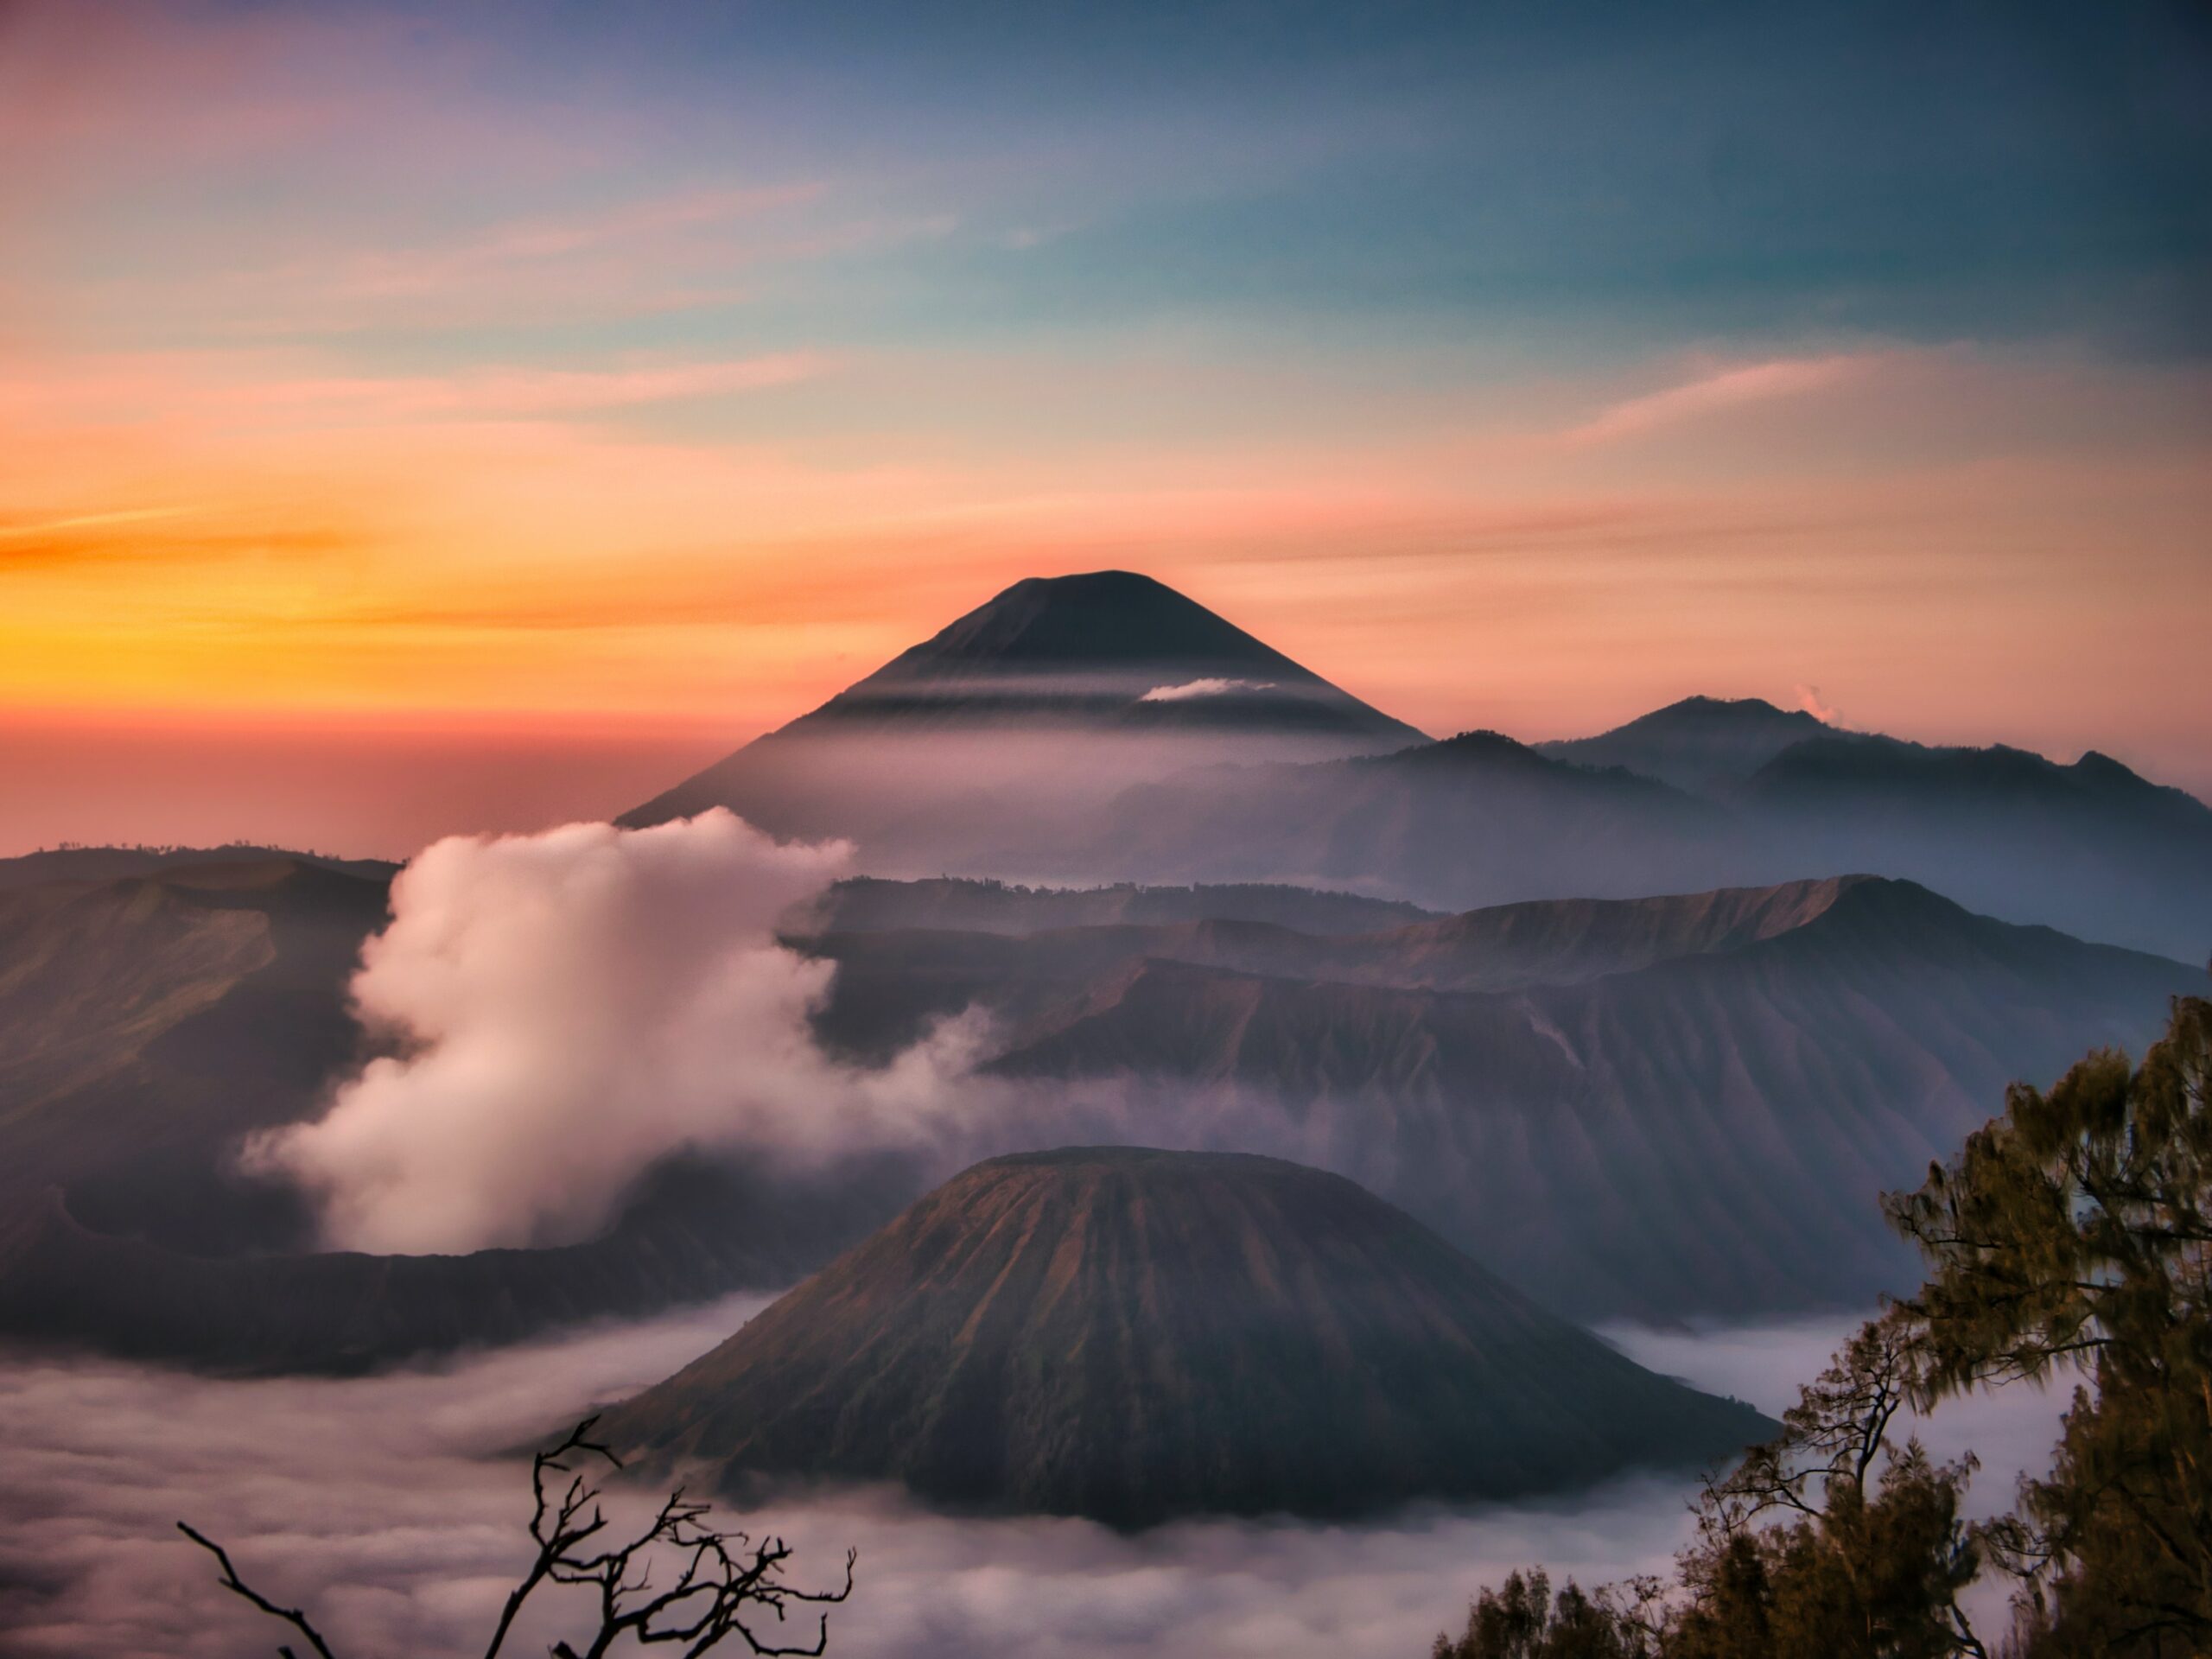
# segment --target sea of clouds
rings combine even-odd
[[[271,1649],[281,1633],[218,1587],[211,1560],[173,1530],[181,1517],[226,1543],[250,1581],[281,1602],[308,1607],[342,1658],[478,1653],[499,1605],[526,1560],[527,1468],[512,1448],[671,1370],[728,1334],[766,1300],[744,1296],[677,1315],[370,1377],[224,1381],[97,1360],[0,1359],[0,1421],[9,1425],[9,1478],[0,1490],[0,1652],[190,1659]],[[854,1599],[830,1616],[832,1655],[1265,1656],[1421,1655],[1483,1584],[1534,1561],[1589,1584],[1662,1568],[1688,1535],[1688,1478],[1646,1475],[1537,1503],[1417,1509],[1363,1525],[1193,1521],[1127,1536],[1077,1519],[983,1520],[934,1516],[885,1489],[793,1497],[736,1523],[782,1534],[797,1546],[796,1581],[835,1583],[848,1545],[861,1551]],[[1820,1367],[1853,1321],[1834,1319],[1756,1328],[1606,1333],[1644,1363],[1777,1411]],[[2044,1462],[2063,1400],[2031,1389],[1944,1408],[1925,1427],[1934,1450],[1980,1452],[1979,1508],[2002,1506],[2018,1470]],[[560,1628],[561,1603],[550,1599],[509,1651],[541,1653]]]

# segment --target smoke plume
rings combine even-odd
[[[382,1253],[446,1252],[575,1240],[602,1226],[639,1174],[678,1148],[741,1148],[806,1159],[926,1138],[971,1058],[978,1033],[961,1021],[942,1027],[880,1071],[842,1065],[820,1051],[810,1024],[836,969],[779,944],[772,930],[778,915],[822,890],[847,867],[848,846],[779,843],[719,809],[640,831],[581,823],[531,836],[448,838],[421,853],[393,885],[391,923],[368,944],[351,990],[359,1019],[396,1046],[340,1088],[321,1120],[273,1132],[249,1146],[249,1163],[289,1174],[317,1200],[328,1244]]]
[[[1835,727],[1840,723],[1840,711],[1823,701],[1818,685],[1799,684],[1793,688],[1799,709],[1810,715],[1824,724]]]

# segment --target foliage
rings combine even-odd
[[[1936,1464],[1915,1439],[1897,1446],[1889,1430],[1913,1387],[1912,1332],[1894,1315],[1867,1324],[1785,1414],[1783,1435],[1752,1451],[1727,1478],[1707,1485],[1699,1507],[1699,1541],[1681,1560],[1681,1594],[1669,1608],[1662,1649],[1672,1659],[1728,1659],[1777,1654],[1864,1656],[1870,1659],[1936,1659],[1985,1653],[1957,1599],[1980,1568],[1980,1542],[1958,1512],[1974,1460]]]
[[[1774,1656],[1918,1659],[1986,1655],[1958,1599],[1986,1563],[2010,1569],[2024,1585],[2006,1659],[2177,1659],[2212,1651],[2212,1002],[2177,1000],[2167,1033],[2136,1068],[2111,1051],[2089,1055],[2046,1095],[2024,1084],[2009,1090],[2005,1109],[1915,1192],[1885,1200],[1892,1222],[1925,1254],[1930,1274],[1919,1294],[1861,1329],[1784,1417],[1784,1433],[1701,1494],[1698,1535],[1670,1585],[1639,1584],[1631,1600],[1570,1586],[1554,1601],[1541,1571],[1483,1592],[1458,1643],[1438,1638],[1438,1659],[1763,1659]],[[1969,1390],[2071,1370],[2084,1373],[2048,1473],[2024,1480],[2016,1512],[1988,1524],[1964,1522],[1960,1506],[1974,1460],[1936,1464],[1916,1440],[1891,1438],[1897,1416]]]
[[[1682,1555],[1672,1586],[1647,1581],[1586,1595],[1571,1583],[1554,1602],[1542,1572],[1510,1577],[1501,1592],[1484,1591],[1458,1643],[1438,1639],[1437,1659],[1771,1659],[1771,1656],[1834,1656],[1836,1659],[1932,1659],[1986,1655],[1956,1599],[1980,1568],[1980,1543],[1958,1508],[1973,1463],[1936,1464],[1915,1440],[1897,1445],[1889,1430],[1915,1388],[1909,1325],[1896,1315],[1866,1325],[1784,1416],[1783,1435],[1751,1452],[1730,1475],[1707,1483],[1698,1503],[1698,1539]]]
[[[1484,1589],[1471,1609],[1465,1630],[1457,1641],[1440,1634],[1432,1649],[1432,1659],[1646,1659],[1652,1652],[1649,1636],[1639,1619],[1644,1594],[1656,1594],[1656,1584],[1640,1582],[1631,1589],[1638,1599],[1624,1604],[1616,1592],[1604,1590],[1587,1595],[1571,1579],[1554,1599],[1547,1575],[1540,1567],[1526,1574],[1513,1573],[1500,1590]]]
[[[855,1554],[848,1551],[844,1584],[837,1591],[798,1591],[782,1580],[791,1549],[781,1539],[753,1540],[707,1525],[709,1505],[686,1500],[681,1488],[665,1500],[647,1529],[626,1543],[611,1542],[597,1488],[575,1468],[581,1459],[596,1459],[619,1470],[621,1462],[608,1447],[587,1438],[597,1419],[590,1417],[532,1461],[534,1510],[528,1529],[536,1550],[532,1563],[508,1597],[489,1638],[485,1659],[496,1659],[525,1603],[543,1584],[589,1587],[593,1614],[588,1635],[552,1643],[553,1659],[601,1659],[619,1644],[670,1645],[684,1659],[697,1659],[734,1636],[756,1655],[820,1656],[827,1648],[827,1615],[818,1617],[808,1645],[781,1645],[766,1633],[763,1618],[772,1618],[779,1637],[791,1607],[839,1604],[852,1592]],[[222,1547],[180,1521],[178,1529],[218,1560],[223,1586],[299,1633],[319,1659],[334,1659],[332,1649],[302,1609],[282,1607],[247,1585]],[[656,1591],[652,1578],[656,1553],[673,1560],[675,1576]],[[279,1646],[282,1659],[296,1659],[292,1647]]]
[[[2212,1649],[2212,1119],[2206,1104],[2212,1065],[2212,1002],[2177,1001],[2168,1031],[2136,1069],[2112,1051],[2086,1058],[2047,1094],[2021,1084],[2010,1090],[2006,1115],[1975,1134],[1949,1166],[1933,1168],[1921,1190],[1890,1200],[1891,1217],[1928,1256],[1929,1280],[1903,1311],[1916,1323],[1925,1403],[1979,1386],[2085,1370],[2094,1388],[2077,1388],[2050,1471],[2024,1482],[2016,1514],[1991,1532],[1991,1543],[2024,1581],[2029,1610],[2019,1645],[2033,1656],[2193,1654]]]

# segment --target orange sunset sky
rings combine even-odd
[[[2066,38],[1936,39],[1909,56],[1955,70],[1948,109],[1923,101],[1846,15],[1611,48],[1508,10],[1484,27],[1419,8],[1348,40],[1292,7],[1279,35],[1084,22],[1043,40],[1001,11],[903,55],[804,10],[668,7],[645,23],[594,8],[0,5],[0,854],[67,839],[260,840],[398,855],[442,832],[610,814],[800,711],[1019,576],[1116,566],[1156,575],[1386,710],[1436,734],[1481,725],[1532,740],[1591,732],[1692,691],[1818,703],[1844,722],[1923,740],[2110,752],[2159,780],[2212,792],[2212,388],[2202,62],[2132,39],[2103,61]]]

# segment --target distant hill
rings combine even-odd
[[[341,858],[243,843],[212,848],[124,846],[66,846],[0,860],[0,890],[62,881],[104,882],[202,864],[249,865],[279,861],[310,865],[368,880],[388,880],[398,867],[386,861]]]
[[[941,1015],[978,1003],[999,1019],[998,1074],[1055,1084],[1028,1129],[1039,1138],[1100,1135],[1277,1152],[1351,1175],[1406,1207],[1547,1303],[1580,1316],[1741,1314],[1856,1304],[1910,1283],[1912,1262],[1880,1220],[1878,1193],[1910,1182],[1993,1113],[2015,1078],[2048,1081],[2093,1046],[2146,1042],[2172,995],[2199,988],[2199,969],[1982,918],[1909,883],[1852,878],[1658,899],[1522,905],[1366,935],[1323,938],[1245,922],[1064,930],[1021,938],[922,931],[824,936],[808,945],[840,963],[822,1033],[848,1052],[880,1058]]]
[[[2212,809],[2182,791],[2151,783],[2112,758],[2091,751],[2069,766],[2014,748],[1930,747],[1885,737],[1823,737],[1784,749],[1745,781],[1742,806],[1769,841],[1814,862],[1836,860],[1912,876],[1978,909],[2200,962],[2212,953]]]
[[[1522,1298],[1411,1218],[1343,1179],[1262,1157],[1081,1147],[990,1160],[940,1187],[675,1376],[606,1414],[600,1429],[615,1446],[658,1465],[705,1465],[709,1479],[741,1491],[760,1477],[899,1480],[928,1501],[963,1507],[1086,1516],[1126,1527],[1208,1513],[1351,1516],[1421,1497],[1498,1498],[1582,1485],[1635,1465],[1690,1466],[1724,1460],[1772,1430],[1754,1411],[1656,1376]]]
[[[1534,747],[1547,756],[1594,768],[1619,767],[1695,794],[1725,794],[1793,744],[1838,734],[1808,712],[1782,709],[1758,698],[1722,699],[1692,696],[1596,736],[1542,743]]]
[[[1210,882],[1261,878],[1403,898],[1433,909],[1458,910],[1526,899],[1632,896],[1716,886],[1737,849],[1735,823],[1727,809],[1624,770],[1598,771],[1554,760],[1497,733],[1475,732],[1394,753],[1317,763],[1194,769],[1128,789],[1090,827],[1086,859],[1135,879]]]
[[[386,883],[287,855],[221,860],[171,856],[150,874],[107,881],[61,880],[0,890],[0,1130],[7,1136],[0,1191],[14,1196],[130,1166],[149,1171],[152,1225],[182,1203],[180,1158],[295,1115],[329,1071],[353,1054],[357,1037],[344,993],[363,939],[385,918]]]
[[[1989,913],[2193,961],[2212,953],[2212,808],[2093,753],[2070,766],[2012,749],[1929,748],[1873,735],[1821,735],[1789,746],[1711,795],[1694,794],[1618,766],[1594,771],[1491,734],[1471,734],[1418,749],[1335,762],[1193,770],[1128,789],[1094,823],[1085,850],[1070,861],[1132,879],[1202,882],[1267,879],[1350,888],[1445,909],[1568,897],[1624,897],[1786,880],[1809,870],[1859,869],[1915,880]]]

